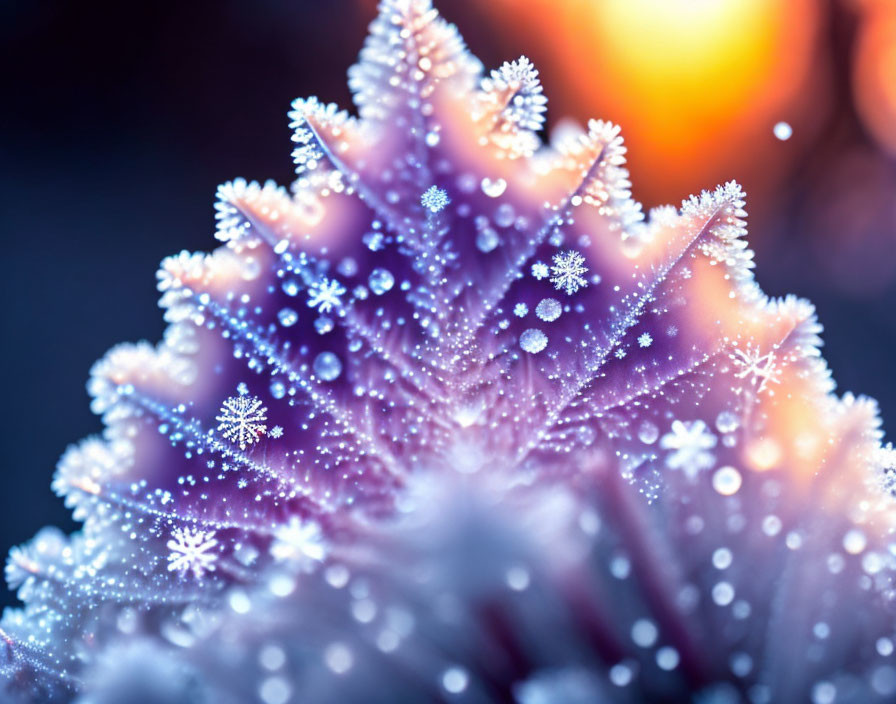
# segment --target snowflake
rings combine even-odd
[[[614,351],[614,356],[618,359],[622,359],[626,357],[626,353],[627,354],[625,350],[621,348],[617,348],[615,352]]]
[[[526,316],[528,312],[528,306],[524,303],[517,303],[515,306],[513,311],[515,315],[522,318]]]
[[[663,436],[660,440],[660,447],[667,450],[672,450],[666,460],[666,464],[672,469],[682,469],[692,481],[700,470],[707,469],[713,465],[714,457],[710,450],[716,446],[717,439],[713,433],[709,431],[705,422],[701,420],[686,422],[675,420],[671,426],[671,432]]]
[[[584,266],[585,258],[578,252],[571,250],[554,255],[553,260],[551,283],[554,283],[556,289],[565,291],[568,295],[572,295],[588,284],[584,278],[583,274],[587,273],[588,268]]]
[[[341,296],[346,293],[346,289],[337,281],[324,278],[319,281],[312,284],[308,301],[308,306],[312,308],[317,308],[319,313],[327,313],[335,307],[341,307]]]
[[[533,264],[531,268],[531,273],[534,278],[538,280],[541,280],[549,276],[549,269],[547,265],[540,261]]]
[[[446,191],[435,186],[432,186],[424,192],[421,197],[421,205],[429,210],[433,213],[437,213],[443,210],[451,201],[448,197]]]
[[[282,426],[277,425],[271,428],[268,434],[270,438],[276,439],[282,437],[284,431],[283,430]]]
[[[240,449],[245,449],[247,445],[255,443],[266,430],[265,422],[267,409],[262,405],[262,401],[255,396],[239,395],[241,396],[230,397],[225,400],[216,419],[219,423],[218,430],[222,432],[224,438],[234,441],[239,444]]]
[[[312,521],[304,522],[297,517],[293,516],[288,523],[280,526],[274,534],[274,540],[270,548],[270,554],[278,561],[289,561],[301,564],[304,568],[311,568],[313,563],[323,561],[326,555],[326,550],[323,535],[319,525]]]
[[[758,384],[757,392],[762,392],[766,387],[768,382],[779,383],[778,375],[780,370],[775,365],[775,353],[771,351],[764,355],[760,355],[759,347],[754,345],[748,345],[746,350],[738,348],[729,356],[740,369],[735,373],[738,378],[750,377],[750,382],[754,385]]]
[[[652,344],[653,340],[652,336],[649,333],[645,332],[638,337],[638,343],[640,347],[645,348],[649,347]]]
[[[214,537],[215,532],[188,528],[173,528],[167,546],[170,551],[168,558],[168,571],[178,571],[183,577],[189,572],[197,579],[201,579],[205,573],[214,571],[217,555],[213,550],[219,543]]]

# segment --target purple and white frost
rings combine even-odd
[[[84,528],[68,538],[50,527],[10,554],[6,578],[25,604],[2,618],[3,666],[13,700],[101,702],[516,702],[886,702],[896,697],[892,449],[883,446],[874,402],[833,394],[811,305],[794,298],[768,299],[752,279],[742,191],[734,182],[645,216],[631,197],[619,128],[602,121],[557,130],[548,145],[540,140],[546,102],[536,71],[525,57],[487,75],[427,0],[384,0],[357,65],[348,72],[358,117],[312,99],[295,101],[291,114],[298,177],[290,190],[237,180],[218,189],[218,250],[167,258],[157,276],[168,328],[161,343],[116,346],[93,369],[88,389],[107,429],[65,452],[53,483]]]

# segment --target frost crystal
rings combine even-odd
[[[551,283],[554,283],[556,289],[563,290],[569,295],[576,293],[579,289],[587,285],[587,281],[582,277],[589,269],[584,265],[585,257],[574,251],[568,251],[554,255],[553,260]]]
[[[443,210],[451,201],[448,197],[446,191],[435,186],[432,186],[425,191],[421,197],[421,205],[433,213],[437,213]]]
[[[705,422],[701,420],[685,422],[678,420],[674,420],[671,425],[671,431],[660,439],[660,447],[666,450],[672,450],[667,457],[666,464],[672,469],[682,469],[690,479],[694,479],[699,471],[713,466],[715,456],[709,451],[716,446],[717,439],[708,429]]]
[[[225,400],[216,419],[219,423],[218,430],[222,432],[223,437],[237,443],[241,450],[258,441],[259,437],[265,433],[266,429],[265,423],[267,410],[263,405],[261,400],[255,397],[244,395],[239,395]]]
[[[342,305],[341,298],[347,291],[338,281],[334,280],[323,279],[311,285],[307,305],[312,308],[316,308],[319,313],[328,313],[334,308],[338,308]]]
[[[779,384],[774,351],[770,351],[764,355],[760,354],[759,348],[754,345],[748,345],[746,349],[736,348],[730,357],[739,369],[735,376],[742,378],[749,377],[751,384],[756,385],[758,393],[764,391],[769,382]]]
[[[187,528],[174,528],[171,534],[171,539],[167,542],[167,546],[170,551],[168,558],[168,570],[179,572],[182,576],[191,573],[197,579],[201,579],[205,573],[215,571],[215,562],[217,555],[213,550],[219,543],[214,537],[216,532]]]
[[[293,517],[288,523],[278,528],[274,534],[274,539],[270,549],[271,555],[278,561],[292,561],[300,563],[306,568],[315,562],[320,562],[325,558],[326,550],[323,535],[319,526],[313,522],[302,522],[298,517]]]
[[[3,614],[1,667],[14,697],[29,702],[123,702],[143,695],[147,680],[163,688],[154,701],[241,704],[248,702],[543,702],[893,702],[896,592],[896,464],[870,400],[834,394],[812,306],[798,298],[769,299],[754,282],[743,192],[735,182],[645,214],[632,196],[619,127],[600,120],[556,130],[542,142],[544,97],[532,64],[523,58],[488,74],[426,0],[383,0],[358,63],[348,74],[358,115],[309,99],[296,100],[290,113],[297,178],[288,188],[237,179],[218,188],[216,251],[167,257],[157,277],[167,330],[161,342],[117,345],[92,370],[88,389],[106,430],[65,451],[52,484],[83,528],[69,537],[50,527],[10,553],[6,578],[25,604]]]

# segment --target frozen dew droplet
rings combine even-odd
[[[484,194],[490,197],[495,198],[500,197],[505,192],[507,184],[503,178],[499,178],[495,180],[486,177],[481,180],[481,188]]]
[[[724,496],[730,496],[736,493],[740,489],[742,482],[742,478],[740,472],[735,468],[731,466],[722,466],[713,475],[712,482],[713,488],[720,494]]]
[[[429,131],[425,136],[425,143],[430,147],[434,147],[438,145],[440,141],[440,135],[434,131]]]
[[[351,650],[345,645],[341,643],[333,643],[327,647],[324,653],[324,660],[328,668],[335,673],[340,675],[346,673],[352,667],[354,659]]]
[[[774,125],[773,131],[775,137],[781,141],[787,141],[793,135],[793,130],[790,124],[784,121],[780,121]]]
[[[513,206],[507,202],[499,206],[495,212],[494,221],[499,227],[509,227],[514,223],[515,217],[515,212]]]
[[[730,433],[736,430],[739,426],[739,419],[735,413],[726,410],[719,413],[716,419],[716,427],[720,433]]]
[[[654,443],[658,439],[659,433],[659,429],[656,424],[655,424],[650,421],[644,421],[640,426],[638,430],[638,437],[641,442],[649,445]]]
[[[655,624],[649,619],[638,619],[633,625],[631,631],[631,636],[632,640],[638,647],[647,648],[651,647],[655,644],[658,637],[658,630]]]
[[[469,681],[469,676],[465,669],[455,666],[447,669],[442,676],[442,685],[447,692],[453,694],[460,694],[467,688]]]
[[[315,320],[314,325],[316,331],[322,335],[331,332],[334,328],[334,321],[330,318],[326,316],[320,316]]]
[[[377,295],[381,295],[392,289],[394,285],[394,277],[391,272],[383,268],[375,268],[370,274],[368,280],[369,285],[372,292]]]
[[[273,380],[270,385],[270,392],[273,397],[278,400],[283,398],[286,394],[286,386],[282,381],[278,380]]]
[[[285,307],[278,312],[278,320],[283,327],[292,327],[298,320],[298,314],[293,308]]]
[[[296,296],[300,290],[300,286],[298,281],[294,278],[290,278],[283,281],[282,286],[282,290],[289,296]]]
[[[532,354],[535,354],[541,351],[547,346],[548,338],[541,330],[530,328],[523,332],[520,337],[520,345],[523,350]]]
[[[674,669],[679,665],[680,657],[676,649],[670,646],[664,646],[657,651],[656,656],[657,665],[663,670],[670,671]]]
[[[316,376],[322,380],[328,382],[333,381],[338,378],[342,370],[342,364],[337,356],[334,353],[326,351],[319,354],[315,359],[313,365],[313,369]]]
[[[541,319],[547,322],[551,322],[557,320],[560,316],[562,312],[562,306],[558,300],[551,298],[544,298],[536,305],[536,315]]]
[[[487,253],[492,251],[499,245],[500,241],[499,235],[495,229],[491,227],[484,227],[477,232],[476,241],[477,248],[484,253]]]
[[[857,555],[861,553],[865,550],[867,544],[867,540],[863,532],[857,529],[850,529],[845,535],[843,539],[843,546],[847,553],[854,555]]]

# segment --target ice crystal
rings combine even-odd
[[[138,694],[163,702],[428,702],[446,699],[483,702],[886,702],[896,696],[893,514],[894,452],[883,446],[874,403],[836,395],[818,348],[819,328],[810,305],[796,298],[770,299],[756,285],[745,237],[744,194],[734,182],[645,215],[631,196],[619,128],[602,120],[560,129],[542,144],[544,97],[532,64],[522,58],[488,75],[426,0],[384,0],[350,80],[358,116],[312,99],[296,100],[290,113],[298,178],[290,189],[236,179],[217,191],[218,249],[209,254],[182,253],[164,260],[157,280],[168,329],[161,343],[116,346],[92,369],[89,390],[106,431],[65,451],[52,484],[84,526],[70,538],[48,528],[9,555],[7,578],[25,604],[4,614],[2,667],[17,698],[33,702],[122,702]]]
[[[309,293],[308,306],[312,308],[316,308],[319,313],[327,313],[336,308],[338,308],[342,306],[341,297],[346,293],[346,289],[337,281],[324,279],[320,281],[313,283],[310,287]]]
[[[242,450],[258,441],[259,437],[265,433],[266,409],[259,398],[242,395],[226,398],[220,410],[220,415],[215,418],[219,423],[218,428],[224,437],[237,443]]]
[[[218,541],[214,538],[215,531],[194,530],[188,528],[175,528],[172,532],[172,538],[166,543],[170,551],[168,569],[184,575],[191,573],[196,579],[200,579],[207,572],[214,571],[215,567],[214,563],[217,557],[213,549],[218,545]]]
[[[582,277],[589,269],[584,265],[585,259],[582,255],[574,251],[567,251],[555,255],[553,261],[551,282],[554,283],[556,289],[565,291],[569,295],[576,293],[579,289],[587,285],[587,281]]]
[[[437,213],[443,210],[450,202],[445,190],[432,186],[425,191],[421,197],[421,205],[433,213]]]

